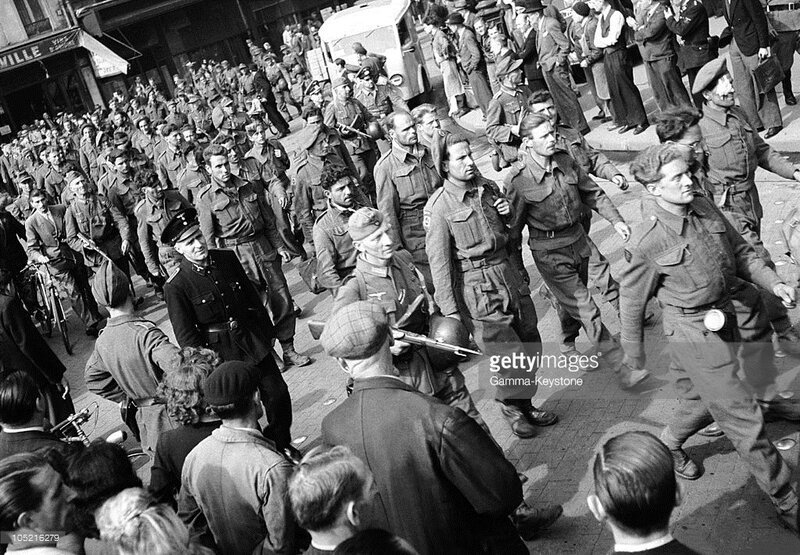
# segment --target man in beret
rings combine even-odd
[[[92,293],[98,304],[107,308],[110,317],[95,344],[95,348],[85,365],[85,379],[88,390],[115,403],[122,403],[136,408],[136,425],[143,450],[152,457],[155,453],[156,443],[161,432],[175,427],[167,414],[166,405],[156,397],[157,388],[164,374],[176,368],[179,350],[153,322],[135,314],[134,300],[131,295],[128,278],[118,267],[106,260],[97,271],[92,284]]]
[[[292,465],[260,430],[259,419],[262,415],[258,368],[247,362],[227,361],[216,367],[203,383],[204,400],[212,411],[222,420],[222,425],[203,440],[188,454],[183,465],[178,503],[178,514],[189,529],[190,535],[218,553],[240,554],[249,553],[295,553],[296,524],[290,510],[288,496],[288,481],[292,473]]]
[[[692,92],[703,95],[705,102],[699,125],[704,143],[707,162],[706,188],[712,193],[715,203],[746,241],[754,247],[758,255],[774,270],[775,266],[761,239],[761,220],[763,212],[755,181],[755,173],[758,166],[786,178],[800,181],[800,169],[788,161],[766,143],[752,127],[743,109],[735,105],[735,88],[724,57],[720,57],[703,66],[696,77]],[[781,349],[794,353],[800,352],[800,335],[792,326],[785,308],[774,295],[764,295],[769,319],[778,338]]]
[[[447,26],[455,38],[458,51],[458,61],[467,76],[475,98],[485,118],[492,95],[491,88],[489,84],[485,58],[473,30],[465,26],[463,16],[457,12],[449,15],[446,21]]]
[[[335,357],[354,380],[353,394],[324,418],[322,425],[322,442],[331,445],[344,445],[365,462],[374,476],[379,493],[374,511],[375,525],[407,539],[420,554],[444,553],[479,553],[484,551],[483,542],[502,545],[502,553],[528,553],[510,517],[522,502],[522,488],[516,471],[485,431],[462,411],[418,391],[400,379],[392,357],[392,336],[389,331],[389,318],[380,302],[358,301],[340,308],[328,321],[320,340],[328,355]],[[540,529],[555,521],[561,513],[560,506],[544,509],[538,524]],[[409,487],[409,476],[413,476],[414,487]]]
[[[409,107],[403,99],[401,91],[394,85],[388,82],[384,84],[377,84],[377,76],[370,67],[364,67],[359,70],[356,76],[359,83],[354,98],[361,102],[374,117],[379,120],[394,111],[410,112]]]
[[[374,140],[365,136],[369,124],[377,120],[362,103],[354,98],[351,84],[344,77],[338,77],[333,80],[332,84],[334,97],[333,102],[326,107],[324,114],[324,124],[328,127],[336,129],[340,132],[352,160],[358,172],[359,180],[370,198],[374,202],[375,194],[375,182],[373,176],[374,168],[378,158],[378,149]]]
[[[272,345],[275,338],[275,330],[260,296],[233,250],[209,249],[200,229],[196,211],[191,208],[179,212],[169,221],[161,235],[162,244],[173,247],[181,257],[178,269],[167,281],[164,291],[169,316],[179,347],[202,347],[214,349],[224,361],[243,360],[258,367],[260,376],[260,389],[268,420],[267,433],[281,449],[291,448],[292,411],[289,391],[277,365]]]

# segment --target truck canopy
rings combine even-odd
[[[412,0],[374,0],[376,1],[362,3],[347,9],[332,14],[319,29],[319,36],[322,41],[329,43],[334,43],[343,38],[367,34],[372,31],[385,27],[397,25],[409,9]]]

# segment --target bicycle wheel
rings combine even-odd
[[[62,340],[66,351],[71,356],[73,352],[68,333],[68,327],[62,304],[57,290],[53,287],[50,291],[50,296],[51,304],[53,307],[54,320],[60,331],[62,336]]]
[[[48,294],[44,283],[41,277],[37,273],[36,278],[36,292],[40,308],[38,320],[40,321],[44,334],[49,338],[51,337],[54,323],[53,320],[53,310],[51,305],[50,298]]]

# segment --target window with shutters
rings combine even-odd
[[[51,31],[52,29],[51,23],[41,4],[41,0],[14,0],[19,15],[25,30],[28,37],[33,37]]]

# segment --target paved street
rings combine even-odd
[[[467,383],[483,416],[510,460],[529,478],[524,490],[529,503],[563,503],[566,515],[541,538],[528,544],[535,553],[605,553],[612,547],[611,534],[593,519],[584,500],[591,486],[591,466],[596,448],[607,438],[628,429],[648,430],[657,434],[677,404],[667,374],[667,364],[660,352],[664,345],[660,325],[647,330],[650,355],[648,367],[655,375],[638,394],[620,394],[612,373],[605,371],[582,375],[584,385],[565,388],[540,387],[534,403],[559,415],[561,422],[529,440],[519,440],[511,434],[494,402],[486,380],[487,364],[474,362],[466,368]],[[695,483],[683,482],[683,503],[674,515],[675,537],[703,553],[799,553],[800,541],[779,527],[768,498],[761,492],[726,438],[709,439],[697,437],[688,443],[687,452],[705,467],[705,475]],[[306,290],[292,263],[285,267],[292,294],[305,312],[298,322],[296,347],[317,359],[313,365],[285,373],[294,402],[293,434],[299,448],[306,450],[319,442],[320,421],[328,412],[345,398],[345,374],[321,350],[319,344],[311,339],[306,324],[309,317],[326,319],[330,304],[329,294],[314,296]],[[764,239],[785,278],[795,284],[799,270],[784,256],[778,224],[797,201],[797,185],[761,171],[757,177],[765,209]],[[101,417],[91,435],[99,438],[122,426],[114,406],[86,392],[83,382],[83,368],[93,343],[83,335],[77,319],[70,313],[71,333],[76,343],[74,356],[65,355],[58,336],[49,341],[68,366],[77,408],[99,401]],[[596,216],[592,235],[599,248],[610,258],[616,274],[622,263],[622,243],[609,224]],[[607,182],[600,182],[630,224],[639,223],[639,200],[642,188],[633,181],[630,190],[623,193]],[[534,295],[546,352],[556,353],[558,321],[549,303]],[[139,290],[148,296],[142,312],[172,335],[165,308],[138,280]],[[798,359],[778,359],[782,387],[799,393]],[[768,424],[768,433],[773,440],[789,437],[800,443],[797,425],[779,422]],[[482,173],[497,178],[490,167],[486,139],[471,133]],[[606,325],[616,334],[620,324],[608,305],[601,303]],[[535,292],[541,282],[527,251],[524,258],[531,276],[531,289]],[[781,452],[793,468],[797,466],[800,446]],[[284,142],[289,153],[296,149],[297,136],[295,132]],[[544,377],[558,377],[554,370],[540,373]],[[438,75],[433,80],[434,89],[442,82]],[[793,321],[800,319],[799,310],[793,310]],[[296,131],[301,123],[294,120],[291,127]],[[627,162],[620,165],[627,175]],[[584,102],[589,94],[584,85]],[[589,348],[585,341],[578,347]]]

